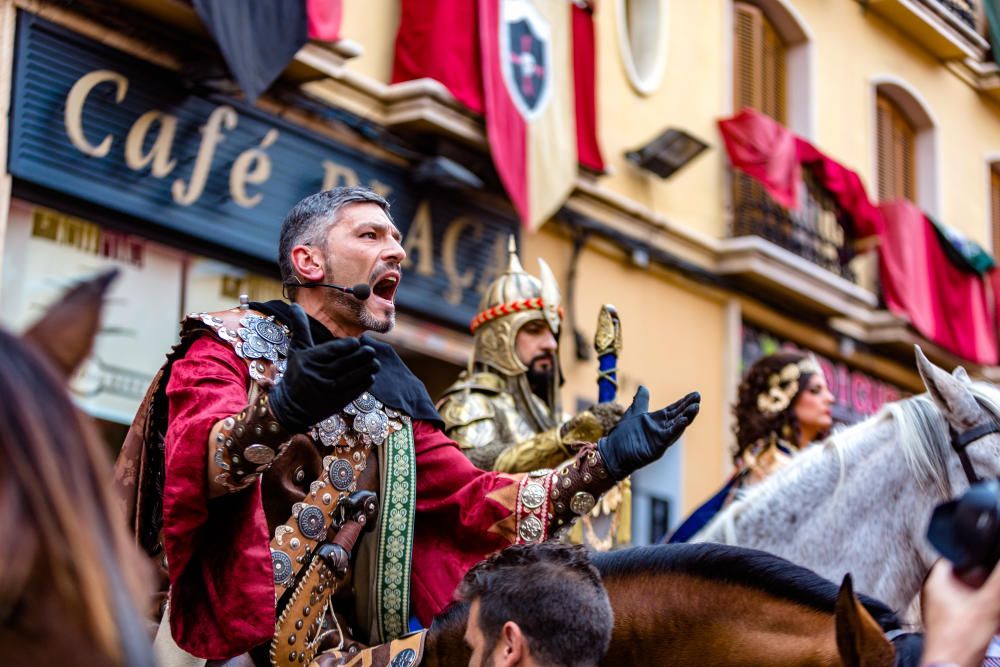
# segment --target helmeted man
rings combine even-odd
[[[445,425],[445,432],[458,443],[473,463],[486,470],[521,472],[553,467],[572,456],[574,442],[593,442],[607,434],[621,417],[622,409],[614,403],[595,405],[570,420],[561,411],[558,341],[562,317],[558,287],[549,267],[540,259],[541,281],[523,269],[511,239],[508,269],[492,283],[482,297],[479,312],[470,325],[474,338],[474,351],[467,370],[442,395],[437,406]]]
[[[578,442],[594,442],[608,433],[620,419],[623,409],[615,403],[594,404],[571,419],[561,411],[558,341],[562,318],[558,286],[548,265],[539,258],[541,280],[524,271],[511,238],[507,271],[492,283],[482,297],[479,312],[470,325],[474,338],[474,351],[468,368],[442,395],[437,406],[445,425],[445,432],[458,443],[472,462],[480,468],[505,472],[529,472],[536,469],[553,467],[573,456]],[[627,479],[609,491],[594,510],[574,528],[573,540],[603,551],[630,541],[630,488]]]
[[[593,506],[600,494],[636,468],[658,458],[697,414],[699,397],[694,393],[665,410],[647,413],[647,393],[640,393],[616,430],[557,469],[530,476],[484,472],[474,467],[442,431],[442,423],[424,387],[389,346],[363,334],[392,328],[404,252],[386,200],[365,188],[340,188],[308,197],[291,209],[280,230],[279,265],[293,302],[246,303],[228,312],[191,314],[183,322],[180,341],[148,391],[118,460],[116,479],[141,545],[165,567],[169,586],[168,608],[156,642],[175,654],[220,660],[250,652],[256,664],[294,665],[311,663],[332,664],[361,649],[369,652],[363,664],[408,666],[419,662],[423,636],[406,634],[412,616],[425,625],[450,602],[462,574],[486,555],[511,543],[544,540]],[[339,285],[360,285],[349,294]]]

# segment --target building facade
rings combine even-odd
[[[1000,378],[996,367],[964,361],[884,308],[873,253],[857,245],[844,218],[822,186],[802,176],[797,211],[783,209],[754,181],[731,168],[716,123],[747,106],[759,110],[861,176],[873,201],[904,198],[993,251],[1000,220],[1000,71],[988,58],[986,21],[978,2],[949,0],[597,0],[594,9],[597,133],[607,170],[580,169],[564,206],[535,232],[524,231],[492,168],[484,121],[435,80],[392,81],[403,1],[344,2],[339,42],[306,44],[273,87],[252,106],[230,87],[215,85],[196,65],[220,59],[211,37],[187,1],[120,0],[116,3],[2,0],[0,4],[0,98],[4,103],[0,192],[0,322],[20,329],[71,279],[109,265],[121,270],[94,358],[74,381],[74,392],[114,440],[120,437],[186,311],[226,308],[244,292],[259,300],[281,294],[273,264],[278,227],[287,208],[304,195],[339,184],[366,184],[388,196],[408,250],[397,329],[388,336],[434,394],[451,383],[472,348],[468,327],[481,291],[503,266],[507,237],[516,234],[529,272],[543,256],[560,279],[568,322],[561,340],[565,407],[572,409],[596,400],[596,362],[588,352],[600,304],[614,303],[624,324],[619,399],[626,403],[640,383],[649,386],[655,404],[664,404],[695,388],[703,393],[702,415],[663,461],[634,476],[633,534],[639,543],[656,539],[719,486],[730,470],[731,407],[743,366],[778,346],[793,345],[817,352],[837,399],[836,419],[851,423],[922,387],[912,365],[914,342],[946,368],[962,362],[977,376]],[[709,148],[662,179],[633,156],[667,131]],[[457,2],[426,2],[426,11],[447,13]],[[455,180],[454,164],[478,178]]]

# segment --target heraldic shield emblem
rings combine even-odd
[[[540,15],[530,0],[501,0],[500,23],[500,53],[503,78],[513,102],[524,119],[529,121],[543,111],[550,97],[552,76],[551,31],[547,21]],[[546,3],[553,0],[540,0]]]

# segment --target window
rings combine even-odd
[[[887,201],[904,198],[917,203],[916,129],[897,104],[887,96],[879,92],[877,96],[876,121],[876,150],[878,191],[879,201]]]
[[[622,60],[630,83],[640,94],[649,95],[656,91],[662,79],[665,65],[668,28],[668,9],[666,0],[618,0],[618,39]]]
[[[788,49],[785,41],[761,8],[743,2],[735,2],[734,7],[734,69],[734,111],[747,107],[752,107],[783,124],[787,123],[787,63]]]

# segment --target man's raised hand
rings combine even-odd
[[[282,381],[273,387],[269,394],[270,405],[276,419],[289,432],[300,433],[333,414],[338,412],[372,385],[379,367],[374,348],[362,344],[358,338],[340,338],[317,345],[313,343],[307,315],[297,303],[291,305],[293,335],[286,369]]]
[[[697,415],[700,408],[700,393],[693,392],[676,402],[658,411],[648,413],[649,392],[645,386],[640,386],[630,406],[618,424],[608,435],[598,441],[597,446],[611,476],[618,480],[623,479],[636,470],[659,459],[680,436]]]

